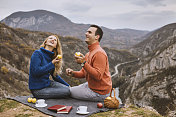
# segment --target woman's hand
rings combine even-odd
[[[59,57],[56,57],[56,58],[52,60],[53,65],[54,64],[57,63],[61,61],[62,60],[57,58]]]

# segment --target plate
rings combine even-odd
[[[90,112],[82,112],[78,111],[75,113],[80,114],[88,114]]]
[[[47,105],[48,104],[40,105],[36,104],[35,106],[38,107],[46,107]]]

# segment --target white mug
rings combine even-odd
[[[87,106],[79,106],[77,109],[77,111],[85,113],[83,112],[87,112]]]
[[[38,101],[37,99],[36,106],[41,107],[45,107],[46,106],[45,101],[44,99],[39,99]]]

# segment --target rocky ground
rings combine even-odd
[[[44,114],[35,109],[31,108],[30,107],[17,102],[12,100],[2,99],[0,101],[0,116],[3,117],[52,117]],[[150,108],[139,108],[132,105],[126,105],[124,108],[118,109],[111,111],[95,114],[94,114],[89,117],[163,117],[160,115],[154,110]]]

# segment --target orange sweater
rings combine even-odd
[[[103,95],[108,94],[110,91],[112,87],[111,74],[110,76],[109,67],[108,58],[105,51],[100,47],[99,42],[93,44],[88,46],[89,50],[89,51],[85,56],[86,62],[83,68],[79,71],[74,71],[74,77],[81,78],[86,78],[86,79],[88,83],[89,88],[95,92],[100,94]]]

